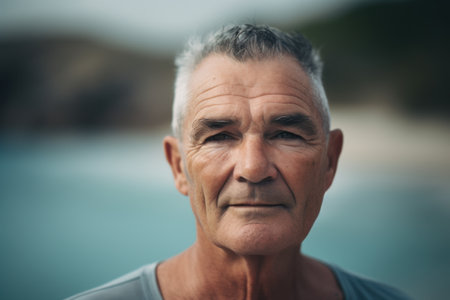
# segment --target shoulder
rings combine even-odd
[[[383,299],[402,300],[411,299],[411,298],[399,290],[391,286],[376,281],[371,279],[360,276],[344,270],[336,266],[328,265],[335,275],[344,295],[344,298],[349,300],[354,299]]]
[[[121,299],[138,300],[160,300],[159,296],[159,292],[156,281],[155,270],[158,263],[154,263],[140,268],[105,284],[78,294],[66,299],[67,300],[117,300]]]

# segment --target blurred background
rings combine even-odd
[[[285,30],[303,32],[321,51],[325,64],[324,80],[332,111],[332,126],[343,129],[345,137],[344,151],[335,183],[326,195],[322,212],[303,246],[304,253],[401,288],[416,299],[443,299],[448,297],[450,273],[450,108],[448,81],[450,46],[448,8],[445,1],[303,0],[155,1],[112,1],[0,0],[0,299],[60,299],[101,284],[145,264],[165,259],[186,249],[195,239],[194,220],[187,199],[176,193],[162,150],[162,137],[171,132],[169,128],[174,70],[173,59],[189,35],[203,33],[227,23],[266,23]]]

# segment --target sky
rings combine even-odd
[[[163,1],[147,0],[130,0],[126,1],[110,0],[79,0],[75,1],[49,0],[0,0],[0,35],[8,36],[20,33],[73,33],[82,34],[115,42],[163,51],[180,46],[185,40],[187,36],[194,34],[201,34],[226,23],[257,22],[263,22],[271,24],[278,24],[295,20],[307,21],[313,18],[332,14],[345,9],[356,2],[373,0],[225,0],[218,1],[204,0],[167,0]]]

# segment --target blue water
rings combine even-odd
[[[47,136],[23,137],[1,136],[0,141],[0,285],[0,299],[60,299],[105,282],[147,263],[175,255],[190,245],[195,239],[194,219],[187,199],[176,192],[163,155],[160,135],[97,135],[86,136]],[[448,180],[437,174],[424,175],[400,170],[370,170],[352,167],[340,170],[333,186],[326,196],[321,214],[302,248],[308,254],[359,273],[396,285],[418,299],[443,299],[447,296],[450,277],[450,190],[447,186]]]

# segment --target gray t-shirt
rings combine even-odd
[[[65,300],[147,300],[163,300],[158,285],[156,277],[156,267],[158,263],[157,262],[144,266],[134,271],[96,288],[89,290],[73,296]]]
[[[156,277],[156,267],[158,263],[152,263],[152,264],[142,267],[106,284],[71,297],[65,300],[121,300],[125,299],[130,300],[163,300],[158,285]],[[338,267],[332,265],[328,265],[334,274],[342,290],[345,299],[350,300],[359,300],[364,299],[369,300],[373,299],[382,300],[402,300],[411,298],[393,287],[365,278],[350,273]]]

